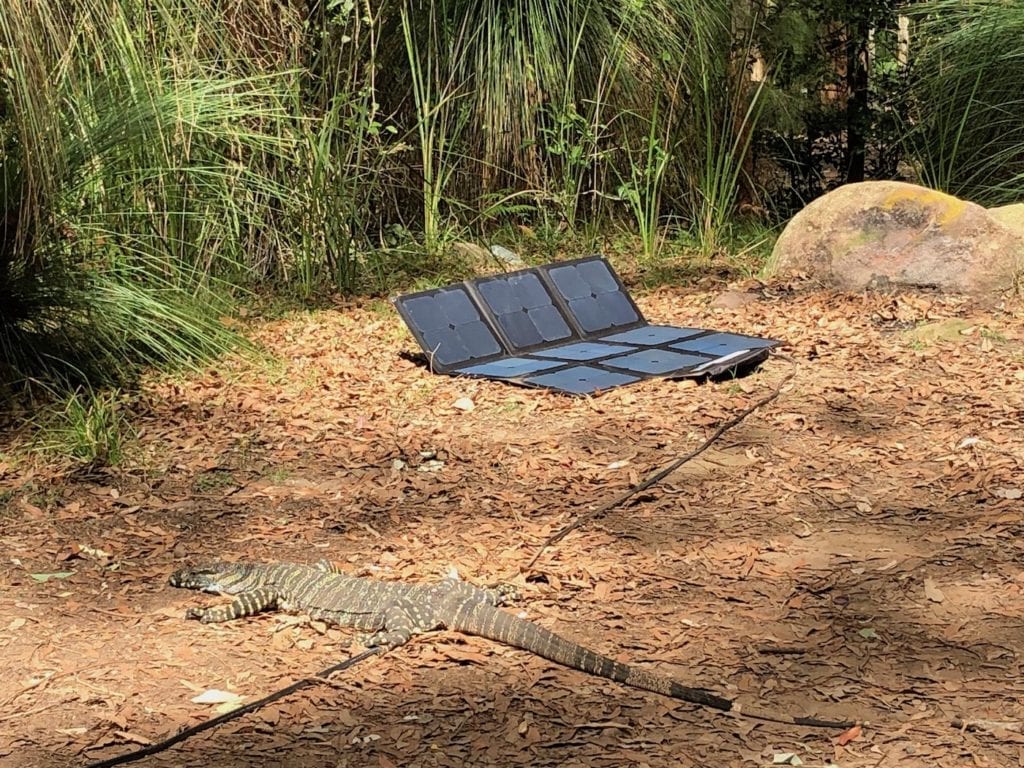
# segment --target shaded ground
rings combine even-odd
[[[137,747],[213,716],[215,709],[190,700],[206,689],[234,691],[250,700],[329,665],[347,653],[347,634],[279,614],[213,627],[182,621],[184,609],[209,600],[167,588],[166,577],[180,562],[212,555],[310,561],[324,556],[389,578],[430,579],[454,567],[473,581],[517,580],[527,616],[608,653],[738,698],[806,714],[868,718],[872,725],[843,747],[832,733],[747,722],[616,686],[479,639],[436,634],[137,764],[143,766],[644,766],[769,765],[792,752],[806,765],[895,766],[1024,765],[1024,735],[1009,729],[970,734],[949,727],[951,716],[1023,722],[1024,584],[1024,336],[1021,306],[991,312],[931,296],[846,296],[751,282],[726,297],[734,309],[714,306],[719,293],[663,290],[638,297],[649,318],[785,338],[798,370],[788,390],[638,502],[570,536],[521,574],[545,535],[700,443],[720,423],[772,390],[791,366],[777,357],[743,380],[711,383],[652,381],[587,400],[427,374],[396,354],[413,344],[385,305],[346,307],[256,325],[258,336],[280,363],[227,363],[202,377],[150,383],[140,418],[139,467],[90,476],[21,463],[0,464],[6,492],[0,572],[0,765],[75,766]],[[949,334],[911,329],[947,318],[966,320]],[[452,406],[463,396],[476,405],[469,413]]]

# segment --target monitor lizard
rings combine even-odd
[[[746,706],[702,688],[687,687],[672,679],[603,656],[541,626],[499,608],[515,596],[515,588],[508,585],[485,589],[453,578],[422,584],[386,581],[344,574],[324,560],[315,565],[284,563],[220,562],[177,570],[168,580],[172,586],[235,596],[227,606],[188,609],[185,617],[206,623],[223,622],[275,609],[304,613],[313,619],[370,632],[363,644],[391,650],[407,642],[415,634],[443,628],[491,639],[535,654],[560,665],[693,704],[765,721],[808,727],[849,728],[856,722],[796,716],[755,706]]]

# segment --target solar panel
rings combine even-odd
[[[619,373],[589,366],[574,366],[557,371],[526,378],[525,382],[536,386],[540,386],[574,394],[591,394],[597,391],[615,388],[641,380],[638,376]]]
[[[606,261],[598,256],[565,264],[553,265],[543,268],[548,278],[564,301],[573,319],[585,334],[643,323],[643,317]]]
[[[486,278],[476,281],[475,286],[484,304],[494,315],[498,324],[513,349],[523,350],[542,344],[571,338],[573,333],[538,274],[527,271],[494,278]]]
[[[617,354],[627,353],[636,349],[634,347],[618,344],[609,344],[590,342],[580,342],[566,345],[561,345],[547,349],[534,351],[533,355],[576,361],[593,360]]]
[[[642,374],[661,375],[679,372],[710,361],[707,357],[700,355],[693,355],[683,354],[663,349],[655,348],[640,351],[635,353],[613,358],[603,361],[603,365]]]
[[[711,333],[670,345],[672,349],[680,350],[686,352],[695,352],[716,357],[721,357],[742,350],[760,349],[775,346],[777,342],[769,340],[737,334],[721,332]]]
[[[648,324],[610,265],[602,257],[590,257],[476,280],[395,298],[395,305],[421,347],[429,354],[432,369],[439,373],[485,377],[575,394],[591,394],[656,376],[677,377],[712,376],[763,360],[777,341],[692,327]]]
[[[423,349],[431,356],[431,363],[440,370],[457,364],[501,354],[503,349],[498,339],[488,326],[466,290],[461,287],[451,287],[402,297],[395,303]]]

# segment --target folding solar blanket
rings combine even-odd
[[[444,374],[483,377],[579,395],[591,394],[654,377],[672,378],[710,376],[762,361],[778,341],[696,328],[648,324],[616,273],[603,257],[593,256],[464,282],[395,298],[394,304],[424,352],[433,371]]]

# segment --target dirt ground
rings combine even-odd
[[[786,340],[783,352],[743,379],[702,383],[655,380],[585,399],[429,374],[398,354],[415,346],[391,308],[379,301],[248,323],[274,359],[226,361],[200,376],[155,379],[144,386],[131,462],[115,471],[74,470],[8,456],[0,465],[6,505],[0,512],[0,765],[77,767],[154,742],[216,715],[218,704],[192,702],[209,689],[237,694],[248,702],[348,655],[349,633],[279,613],[209,627],[182,620],[186,608],[217,599],[167,587],[167,575],[182,563],[212,557],[313,561],[327,556],[351,570],[393,579],[428,580],[454,569],[473,582],[517,582],[526,616],[601,651],[725,695],[800,714],[867,720],[859,734],[766,724],[700,709],[584,675],[482,639],[437,632],[135,764],[141,766],[745,766],[1024,766],[1024,537],[1024,308],[1018,299],[992,310],[932,295],[842,296],[795,284],[750,282],[638,293],[638,302],[651,320],[760,334]],[[624,507],[568,536],[524,571],[545,536],[705,441],[717,426],[772,391],[791,369],[796,373],[778,399],[753,413],[703,455]],[[974,732],[951,726],[954,717],[987,722]]]

